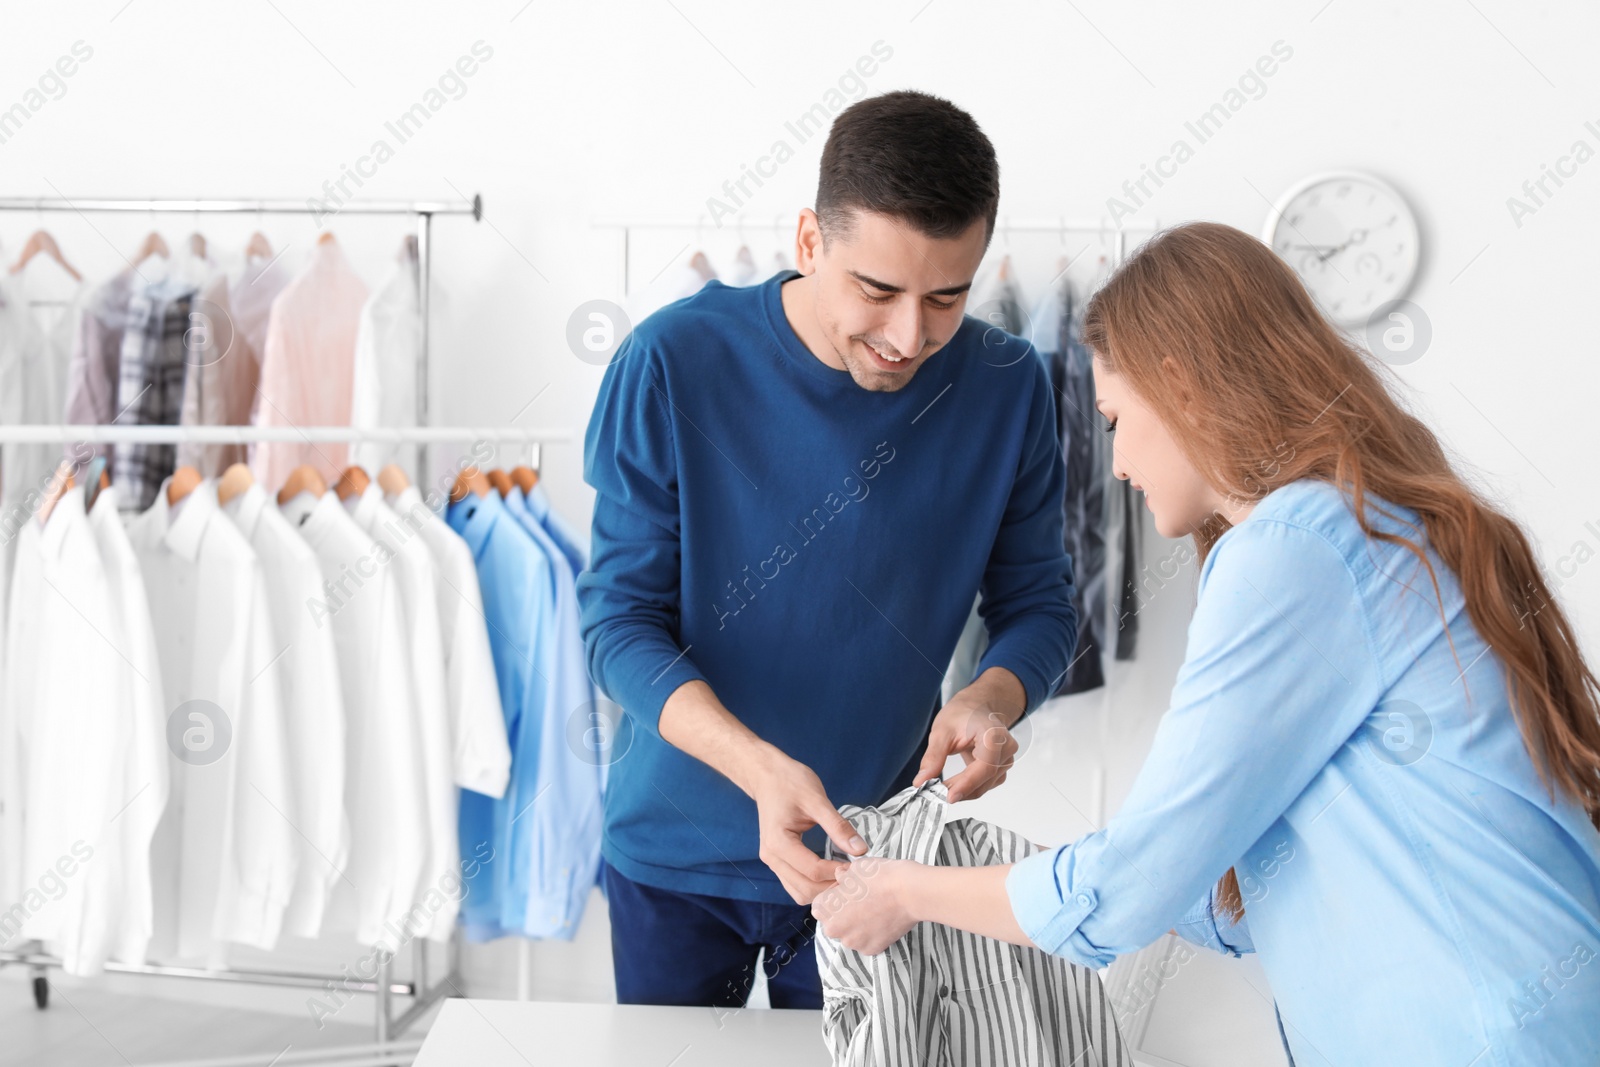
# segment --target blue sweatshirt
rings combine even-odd
[[[876,805],[910,782],[920,761],[946,667],[978,590],[990,644],[978,667],[1004,666],[1023,682],[1030,711],[1045,699],[1068,665],[1077,634],[1061,514],[1065,477],[1047,371],[1026,342],[970,317],[898,393],[869,392],[813,356],[788,324],[779,293],[790,272],[745,289],[715,283],[640,322],[606,371],[585,439],[585,477],[595,490],[591,567],[577,579],[583,636],[591,678],[624,711],[605,801],[603,856],[633,881],[679,891],[775,903],[793,902],[760,858],[756,804],[722,775],[662,739],[657,722],[668,695],[698,678],[753,732],[817,772],[833,804]]]

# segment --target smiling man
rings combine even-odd
[[[851,855],[866,850],[835,804],[877,805],[906,786],[937,776],[953,754],[967,763],[948,783],[952,800],[976,797],[1002,782],[1018,748],[1009,728],[1046,698],[1069,663],[1077,631],[1061,519],[1065,477],[1047,371],[1025,342],[964,314],[967,295],[994,228],[1000,179],[992,145],[967,113],[926,93],[896,92],[858,102],[837,117],[823,152],[815,210],[800,212],[794,271],[747,289],[710,285],[640,323],[607,370],[586,436],[585,478],[596,489],[592,565],[578,580],[587,658],[596,684],[622,707],[632,737],[617,744],[606,797],[603,849],[618,997],[624,1003],[742,1006],[762,960],[774,1007],[821,1007],[809,902],[834,883],[834,867],[816,853],[823,833]],[[940,682],[977,591],[990,640],[975,681],[940,708]]]

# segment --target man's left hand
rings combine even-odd
[[[941,774],[947,758],[959,753],[965,762],[964,769],[946,782],[950,802],[977,798],[1003,782],[1014,762],[1020,746],[1009,728],[1019,720],[1026,706],[1026,693],[1016,676],[1002,667],[989,667],[983,675],[953,697],[937,714],[931,726],[929,743],[914,782],[917,786]]]

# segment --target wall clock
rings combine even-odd
[[[1395,187],[1372,175],[1350,170],[1317,174],[1291,187],[1271,209],[1263,233],[1263,240],[1295,270],[1328,318],[1343,326],[1360,326],[1377,310],[1407,294],[1419,266],[1419,231],[1415,215]]]

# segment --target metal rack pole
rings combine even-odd
[[[230,213],[318,214],[325,207],[314,200],[262,199],[125,199],[46,197],[36,198],[0,197],[0,211],[20,211]],[[432,214],[470,215],[476,220],[482,219],[482,197],[475,194],[471,201],[370,201],[352,200],[336,207],[339,215],[362,214],[389,215]]]
[[[0,444],[93,442],[98,443],[208,443],[237,444],[268,442],[308,443],[319,442],[447,443],[474,440],[537,442],[571,440],[572,430],[531,427],[497,426],[471,427],[402,427],[296,426],[14,424],[0,426]]]
[[[416,391],[416,424],[420,427],[428,426],[430,418],[431,373],[430,364],[431,306],[431,261],[432,255],[431,224],[432,214],[423,213],[418,216],[418,270],[420,337]],[[424,442],[419,449],[417,479],[425,482],[431,477],[430,450]]]

